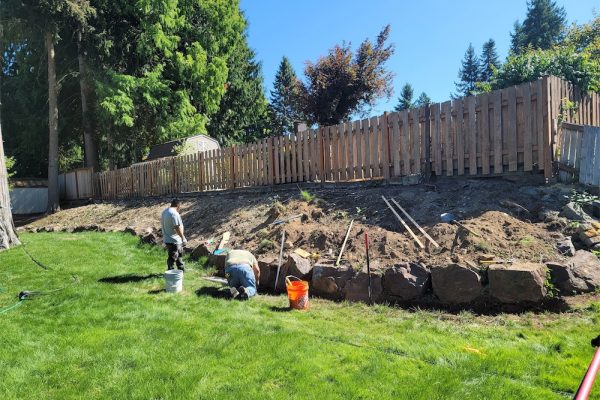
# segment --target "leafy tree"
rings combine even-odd
[[[396,111],[401,111],[412,108],[414,105],[412,100],[414,92],[412,86],[407,82],[403,87],[397,104],[394,109]]]
[[[491,80],[490,90],[518,84],[536,79],[542,76],[551,74],[572,82],[584,90],[600,91],[600,17],[595,16],[593,20],[580,26],[574,25],[568,29],[564,40],[548,50],[528,48],[520,54],[511,54],[505,64],[498,69]]]
[[[528,0],[527,5],[527,14],[525,19],[522,24],[517,21],[514,26],[514,30],[511,34],[511,48],[513,53],[517,54],[529,47],[536,49],[550,49],[554,44],[558,43],[563,39],[566,26],[566,13],[564,8],[558,6],[554,0]]]
[[[484,82],[488,82],[491,78],[493,74],[494,69],[499,67],[500,64],[495,45],[495,41],[493,39],[489,39],[488,41],[484,43],[481,57],[480,58],[481,65],[480,66],[480,80]]]
[[[308,62],[304,72],[306,82],[301,82],[299,86],[299,107],[308,122],[323,125],[334,125],[348,119],[352,114],[364,112],[372,106],[378,98],[385,96],[389,98],[392,92],[392,80],[393,74],[385,68],[385,63],[393,53],[393,46],[386,44],[390,30],[389,24],[379,34],[374,44],[367,39],[362,42],[355,55],[352,51],[349,44],[335,45],[327,55],[318,59],[316,63]]]
[[[271,93],[270,105],[272,110],[273,118],[273,133],[277,135],[282,135],[294,131],[294,123],[301,120],[301,117],[297,111],[298,106],[296,103],[298,95],[298,79],[288,58],[284,56],[281,61],[279,68],[275,76],[274,87]]]
[[[268,135],[269,123],[269,118],[267,102],[264,95],[263,88],[262,70],[260,63],[255,60],[255,52],[248,47],[246,37],[242,36],[228,62],[228,68],[227,89],[221,101],[219,110],[211,118],[207,128],[210,135],[218,139],[222,145],[243,142],[250,142]]]
[[[419,96],[415,102],[415,107],[421,107],[426,106],[432,103],[432,102],[429,96],[424,92],[422,92]]]
[[[455,82],[456,92],[453,97],[457,98],[474,94],[476,90],[476,84],[480,79],[480,64],[472,45],[470,42],[469,46],[461,63],[461,67],[458,74],[459,82]]]

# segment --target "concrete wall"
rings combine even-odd
[[[14,188],[10,193],[12,213],[15,214],[27,214],[42,213],[46,211],[48,199],[48,188]]]

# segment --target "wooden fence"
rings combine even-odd
[[[561,127],[561,136],[558,168],[559,166],[559,179],[564,182],[578,182],[587,185],[600,185],[600,127],[577,125],[567,123],[563,123]]]
[[[577,88],[555,77],[545,77],[535,81],[492,92],[356,121],[301,132],[297,135],[274,137],[247,144],[190,155],[173,157],[134,165],[130,167],[96,174],[98,197],[105,199],[138,197],[298,182],[333,182],[378,179],[394,179],[433,173],[438,176],[487,175],[528,171],[544,171],[546,178],[551,177],[554,151],[559,142],[558,120],[600,125],[600,101],[597,92],[583,97]],[[568,106],[568,101],[579,104],[578,110]]]
[[[59,175],[59,194],[61,200],[74,200],[89,199],[94,196],[94,190],[93,183],[96,178],[94,175],[92,168],[81,168],[76,170],[65,173]]]

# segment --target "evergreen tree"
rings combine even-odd
[[[488,41],[484,43],[482,53],[480,60],[481,64],[480,69],[480,80],[483,82],[489,82],[493,75],[494,68],[498,68],[500,64],[499,60],[495,46],[495,42],[493,39],[489,39]]]
[[[458,98],[474,94],[476,88],[476,84],[480,79],[480,68],[479,61],[475,53],[475,51],[471,43],[470,43],[468,48],[462,61],[458,76],[460,80],[459,82],[455,82],[457,92],[452,97]]]
[[[424,92],[422,92],[419,96],[415,102],[415,107],[421,107],[426,106],[432,103],[432,102],[429,96]]]
[[[207,127],[208,133],[223,145],[228,145],[233,143],[248,142],[268,136],[270,124],[267,101],[264,95],[261,64],[255,60],[255,52],[248,47],[247,39],[244,35],[236,46],[235,50],[230,57],[228,63],[229,74],[227,80],[227,89],[221,101],[219,111],[212,116]]]
[[[413,100],[412,102],[414,92],[412,86],[407,82],[403,87],[397,104],[394,109],[396,111],[402,111],[414,107]]]
[[[301,117],[297,111],[298,106],[296,102],[298,94],[298,79],[288,58],[284,56],[281,61],[279,68],[275,76],[274,87],[271,93],[270,104],[273,117],[273,134],[280,135],[294,131],[294,122],[300,121]]]
[[[511,49],[515,55],[529,47],[536,49],[549,49],[554,45],[563,39],[566,27],[566,13],[564,8],[557,5],[556,1],[552,0],[528,0],[527,5],[527,14],[525,19],[522,24],[517,21],[514,26],[514,30],[511,34]]]

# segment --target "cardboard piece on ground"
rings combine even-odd
[[[300,248],[296,248],[293,252],[299,255],[304,258],[310,258],[311,255],[312,254]]]
[[[230,232],[228,231],[226,231],[223,235],[222,239],[217,249],[222,249],[228,242],[230,238]]]

